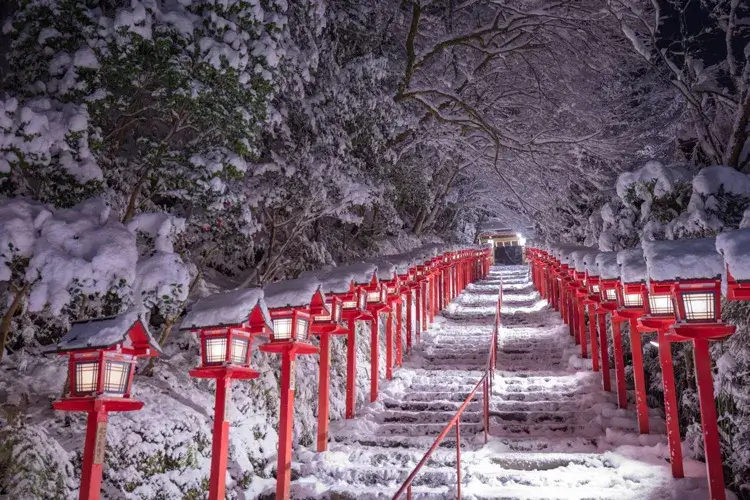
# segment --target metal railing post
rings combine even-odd
[[[457,475],[457,484],[456,488],[457,500],[461,500],[461,452],[460,447],[461,443],[460,430],[460,418],[455,422],[456,435],[456,439]]]

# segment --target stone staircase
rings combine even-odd
[[[462,497],[468,499],[707,499],[706,481],[698,466],[689,470],[698,477],[674,481],[669,474],[663,422],[656,413],[652,419],[653,435],[639,436],[634,432],[635,411],[617,409],[615,395],[602,391],[599,373],[573,370],[568,360],[578,352],[558,315],[541,302],[531,287],[526,266],[494,267],[486,280],[470,285],[435,321],[402,369],[396,370],[393,381],[385,384],[380,400],[366,408],[358,419],[332,424],[330,451],[321,454],[305,449],[297,450],[294,466],[297,477],[292,486],[292,499],[389,499],[408,476],[481,377],[486,361],[493,327],[494,309],[501,281],[503,285],[503,319],[490,412],[490,442],[484,445],[481,391],[468,406],[461,420]],[[456,434],[451,431],[413,481],[413,499],[456,499]]]

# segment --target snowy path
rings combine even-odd
[[[386,384],[379,401],[365,408],[356,420],[333,423],[330,452],[320,454],[304,449],[297,450],[294,468],[299,478],[293,483],[292,498],[390,499],[481,376],[491,336],[494,308],[501,276],[504,290],[503,319],[491,409],[490,443],[483,444],[481,392],[465,412],[461,422],[463,499],[707,499],[704,464],[685,460],[686,479],[675,481],[670,475],[663,419],[655,411],[651,419],[652,435],[640,436],[634,433],[635,411],[617,409],[615,396],[600,389],[600,375],[590,371],[590,360],[581,360],[561,317],[540,301],[528,281],[527,267],[494,267],[488,279],[470,286],[437,319],[403,368],[396,371],[392,382]],[[456,463],[455,436],[453,430],[414,481],[414,498],[431,499],[455,498]]]

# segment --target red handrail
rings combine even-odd
[[[492,391],[492,381],[494,374],[496,359],[497,340],[501,318],[501,309],[503,293],[501,280],[495,315],[495,319],[487,363],[483,375],[451,419],[446,425],[422,458],[395,494],[392,500],[398,500],[405,491],[407,500],[412,500],[412,483],[418,473],[453,427],[456,427],[456,439],[457,499],[461,500],[461,459],[460,444],[461,440],[460,429],[460,417],[474,398],[481,385],[483,390],[483,408],[484,442],[488,442],[489,420],[489,402]]]

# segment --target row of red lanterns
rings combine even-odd
[[[379,375],[379,314],[386,314],[386,378],[391,380],[394,366],[401,366],[404,357],[440,311],[470,283],[487,275],[492,257],[490,250],[470,249],[443,253],[397,273],[394,266],[358,265],[305,275],[300,279],[271,284],[264,288],[235,291],[208,297],[195,304],[183,323],[182,329],[194,332],[200,339],[200,365],[189,372],[192,377],[216,379],[216,390],[209,500],[225,499],[229,425],[228,415],[231,381],[257,378],[260,374],[250,366],[253,341],[258,335],[267,338],[258,350],[281,355],[281,382],[276,499],[289,499],[296,355],[320,354],[317,451],[326,451],[328,443],[330,365],[331,336],[347,335],[346,419],[355,417],[356,337],[355,321],[369,321],[371,325],[371,380],[370,401],[377,400]],[[143,407],[143,403],[132,399],[131,392],[137,357],[158,355],[160,349],[138,312],[129,312],[120,316],[75,323],[61,341],[47,352],[68,355],[70,386],[66,396],[53,404],[56,410],[88,412],[79,500],[92,500],[100,497],[108,412],[133,411]],[[402,345],[402,304],[406,304],[406,347]],[[319,337],[319,347],[309,342],[312,336]]]
[[[677,400],[670,344],[674,342],[692,342],[694,347],[695,367],[699,396],[710,499],[723,500],[725,495],[709,349],[709,341],[721,340],[734,333],[735,327],[721,322],[721,277],[717,276],[701,279],[679,279],[667,281],[643,280],[629,282],[626,276],[597,274],[595,270],[609,267],[604,261],[612,259],[611,253],[594,253],[581,251],[586,271],[581,273],[570,261],[572,252],[561,252],[556,256],[550,251],[528,246],[527,253],[534,285],[562,316],[571,329],[576,343],[581,345],[581,357],[588,358],[584,308],[588,308],[592,364],[594,372],[601,368],[603,389],[611,392],[606,315],[611,316],[617,399],[619,408],[627,407],[621,323],[627,321],[630,327],[638,428],[640,433],[649,433],[648,412],[642,355],[641,334],[657,332],[671,467],[674,478],[684,477]],[[750,286],[733,279],[728,268],[727,300],[750,300]],[[638,248],[636,258],[643,260],[642,251]],[[721,258],[716,254],[704,256],[708,259]]]

